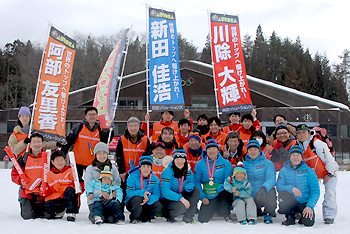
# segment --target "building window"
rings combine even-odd
[[[142,98],[124,97],[123,98],[119,98],[118,103],[118,109],[135,109],[142,110],[143,104],[143,100]]]
[[[199,108],[205,108],[203,109],[210,107],[215,107],[216,105],[215,96],[211,95],[203,95],[199,96],[193,95],[192,98],[192,107]]]
[[[324,128],[327,130],[327,135],[330,137],[337,137],[337,125],[333,124],[320,124],[319,127]]]
[[[348,138],[350,137],[349,133],[350,133],[349,129],[350,131],[350,126],[345,125],[341,125],[340,128],[341,139],[342,138]]]
[[[116,129],[115,135],[119,136],[124,135],[125,131],[125,130],[127,127],[128,126],[124,123],[120,123],[116,124],[116,126],[115,131]]]

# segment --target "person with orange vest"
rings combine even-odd
[[[238,163],[239,162],[243,162],[244,160],[244,156],[247,152],[244,148],[244,144],[242,140],[240,140],[238,132],[233,132],[233,131],[228,133],[225,143],[223,154],[223,158],[227,159],[232,165],[234,169]]]
[[[54,151],[51,156],[51,169],[47,175],[47,193],[45,199],[45,206],[46,210],[49,215],[49,219],[62,218],[65,212],[67,215],[67,221],[75,221],[77,211],[78,199],[75,190],[73,174],[71,167],[66,165],[66,157],[63,151]]]
[[[276,140],[274,140],[273,145],[273,149],[269,157],[267,155],[266,158],[271,160],[274,163],[276,171],[280,171],[280,169],[284,167],[285,162],[287,162],[290,158],[289,154],[289,150],[292,146],[296,144],[296,142],[295,138],[289,131],[289,129],[286,123],[282,122],[280,122],[277,126],[275,130]]]
[[[150,140],[154,142],[157,141],[158,137],[161,133],[162,129],[165,127],[169,127],[173,129],[176,136],[179,132],[179,128],[178,123],[177,123],[173,121],[174,113],[173,111],[163,111],[165,112],[161,112],[162,119],[158,122],[149,125],[149,136]],[[141,128],[145,133],[147,136],[147,123],[150,119],[150,117],[149,113],[146,113],[145,118],[145,122],[143,122]],[[193,125],[193,121],[189,118],[190,114],[189,110],[185,109],[184,114],[185,118],[189,120],[191,124],[191,126],[190,130],[192,130]]]
[[[218,145],[219,145],[219,149],[222,150],[224,146],[226,140],[227,134],[223,132],[220,128],[221,124],[221,120],[217,117],[216,116],[208,119],[208,123],[210,131],[205,135],[203,136],[202,134],[202,138],[205,142],[206,141],[209,139],[215,139]]]
[[[223,127],[223,131],[228,134],[229,132],[233,131],[237,131],[242,125],[240,122],[241,117],[239,112],[233,112],[229,114],[229,119],[231,124],[227,126]],[[257,130],[261,130],[260,122],[259,121],[256,117],[257,112],[256,111],[254,108],[251,113],[253,117],[253,125],[256,129]]]
[[[189,140],[189,134],[191,126],[191,122],[187,119],[181,119],[178,124],[179,126],[179,132],[176,136],[175,134],[175,139],[180,145],[182,148]]]
[[[18,121],[17,119],[18,124],[14,129],[12,134],[10,136],[8,141],[8,145],[10,146],[12,153],[16,155],[18,159],[18,157],[26,152],[27,146],[29,142],[29,138],[28,138],[30,130],[29,131],[30,125],[31,113],[28,107],[21,107],[18,113]],[[49,141],[44,143],[44,149],[52,149],[56,148],[56,142],[52,141]]]
[[[295,133],[296,129],[295,126],[289,123],[288,122],[285,116],[281,114],[278,114],[274,116],[273,121],[275,125],[276,128],[278,124],[283,122],[283,123],[287,124],[288,128],[288,130],[295,138]],[[273,144],[273,141],[277,139],[276,136],[276,131],[274,130],[271,134],[270,138],[269,143],[272,147]]]
[[[180,148],[180,147],[179,143],[175,140],[174,131],[173,129],[169,127],[166,127],[162,129],[160,137],[159,135],[157,141],[162,142],[165,144],[166,152],[166,156],[170,156],[173,157],[173,155],[176,149]]]
[[[253,132],[257,130],[261,130],[260,122],[259,125],[255,127],[253,124],[254,120],[254,117],[250,114],[246,114],[242,116],[241,119],[242,126],[237,129],[237,133],[238,131],[240,135],[240,139],[243,141],[244,145],[245,150],[246,148],[250,138]]]
[[[134,167],[139,166],[139,160],[142,155],[150,155],[151,153],[150,147],[150,143],[148,139],[140,129],[140,122],[138,118],[134,117],[129,117],[127,124],[127,128],[123,136],[121,136],[118,142],[116,149],[116,160],[121,181],[121,186],[120,186],[123,190],[123,196],[124,194],[123,200],[125,200],[126,192],[126,180],[128,171]]]
[[[109,129],[101,129],[100,123],[97,119],[98,115],[98,110],[94,107],[88,107],[85,111],[85,116],[82,122],[74,126],[66,138],[67,144],[62,145],[62,150],[66,155],[70,147],[74,144],[73,150],[76,162],[77,170],[79,178],[80,183],[82,188],[82,192],[84,192],[84,185],[82,177],[83,176],[83,172],[91,164],[95,157],[93,150],[96,144],[100,142],[108,143]],[[112,138],[114,135],[113,130],[111,136]]]
[[[160,180],[161,178],[161,174],[163,171],[172,160],[173,159],[172,156],[166,156],[166,147],[164,143],[162,142],[155,142],[151,144],[153,161],[152,171],[155,176],[157,176]]]
[[[303,160],[310,168],[314,170],[319,180],[323,180],[325,188],[324,200],[322,204],[323,206],[323,219],[325,224],[333,224],[337,213],[336,192],[337,179],[337,175],[339,170],[339,166],[335,160],[336,159],[332,156],[326,143],[314,137],[315,132],[310,130],[310,128],[305,124],[301,124],[296,127],[297,144],[303,148]]]
[[[27,184],[22,180],[17,170],[14,167],[11,172],[11,177],[13,182],[21,186],[19,196],[21,212],[21,217],[24,219],[33,219],[37,218],[48,217],[48,215],[45,210],[44,199],[40,194],[40,186],[42,178],[43,160],[43,151],[44,143],[43,136],[35,132],[29,139],[30,146],[30,150],[22,155],[19,156],[17,161],[23,172],[30,182]],[[28,189],[28,185],[32,185]],[[38,181],[38,183],[34,182]]]
[[[205,145],[201,140],[200,133],[197,131],[195,130],[189,134],[189,142],[184,145],[183,148],[186,152],[187,156],[187,161],[190,166],[190,170],[194,171],[195,166],[199,160],[200,161],[202,159],[201,155],[202,155],[203,150],[205,150]]]

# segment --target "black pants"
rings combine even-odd
[[[266,198],[262,199],[257,198],[257,196],[254,197],[254,200],[256,204],[258,212],[261,211],[262,207],[264,207],[264,211],[263,214],[271,215],[271,216],[275,217],[276,215],[275,211],[277,207],[277,200],[276,191],[274,187],[272,189],[265,193],[265,197]]]
[[[215,211],[218,215],[219,215],[225,218],[229,217],[230,213],[230,205],[232,204],[233,198],[233,194],[228,192],[224,190],[218,194],[214,199],[209,199],[209,204],[207,205],[201,204],[201,206],[198,217],[198,221],[203,223],[204,222],[208,222],[213,216]]]
[[[77,213],[78,211],[77,205],[78,203],[78,199],[77,195],[72,187],[68,187],[65,191],[62,198],[51,200],[45,202],[45,206],[46,210],[49,215],[49,218],[55,218],[56,214],[63,212],[66,208],[66,213]]]
[[[287,215],[286,216],[286,217],[290,216],[295,217],[296,212],[297,213],[301,213],[301,217],[299,221],[300,224],[304,224],[306,226],[313,226],[315,222],[315,213],[313,209],[313,216],[310,220],[310,218],[306,218],[302,216],[303,211],[305,208],[307,203],[298,203],[292,194],[285,191],[281,191],[279,194],[279,213]]]
[[[79,182],[83,182],[83,175],[85,169],[86,171],[87,166],[82,165],[78,164],[76,164],[78,177],[79,178]]]
[[[137,196],[133,196],[135,197],[130,198],[126,205],[127,210],[131,213],[129,217],[130,218],[130,222],[134,220],[138,220],[144,222],[146,222],[150,221],[152,217],[153,217],[162,211],[162,204],[158,201],[150,205],[146,204],[142,205],[140,205],[143,201],[143,197]]]
[[[31,198],[22,198],[20,199],[21,217],[24,219],[46,218],[50,217],[49,216],[45,210],[45,207],[44,198],[39,195],[34,194],[30,194]]]
[[[190,206],[187,210],[183,203],[179,201],[173,201],[163,198],[160,202],[162,203],[163,207],[163,213],[162,213],[165,218],[174,218],[181,215],[184,215],[184,218],[190,219],[194,219],[193,218],[196,211],[198,201],[199,201],[200,194],[199,189],[195,188],[190,192],[188,192],[184,191],[182,195],[185,199],[189,201],[190,205]]]
[[[104,221],[106,222],[110,222],[111,223],[116,222],[119,220],[125,220],[122,207],[118,200],[110,200],[110,202],[103,204],[99,201],[94,201],[92,208],[92,219],[96,216],[104,217]]]
[[[125,205],[126,191],[127,180],[129,175],[127,172],[126,175],[125,182],[121,181],[121,183],[120,187],[122,188],[123,192],[123,199],[121,204],[124,208]]]

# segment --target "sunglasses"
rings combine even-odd
[[[187,154],[185,153],[175,153],[174,158],[176,157],[177,158],[187,158]]]

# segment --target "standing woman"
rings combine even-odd
[[[18,124],[14,129],[13,133],[10,136],[8,141],[8,145],[10,146],[12,153],[16,155],[18,159],[18,157],[26,152],[27,145],[30,141],[28,137],[29,136],[30,128],[31,113],[28,107],[21,107],[18,114]],[[54,149],[56,146],[56,142],[52,141],[48,142],[45,142],[44,147],[44,149]]]
[[[199,200],[200,193],[198,189],[194,187],[194,183],[192,171],[188,169],[187,156],[186,151],[182,149],[175,150],[173,162],[171,162],[167,168],[162,172],[161,179],[162,180],[161,187],[161,191],[162,197],[161,202],[163,205],[163,215],[167,220],[167,221],[172,223],[176,222],[175,216],[176,217],[183,214],[183,221],[186,223],[195,223],[194,217],[196,210],[197,204]]]
[[[121,181],[118,170],[115,165],[112,165],[112,164],[108,158],[108,152],[109,152],[108,148],[106,144],[102,142],[100,142],[95,145],[94,152],[95,157],[92,163],[92,165],[88,166],[85,172],[84,179],[85,187],[87,187],[87,184],[93,180],[99,179],[100,175],[100,174],[104,169],[105,166],[109,166],[110,169],[111,167],[111,171],[114,181],[115,181],[115,185],[120,186],[121,182]],[[89,209],[90,213],[89,214],[89,220],[93,223],[95,222],[94,218],[92,215],[93,200],[88,198],[87,197],[87,202]],[[113,216],[109,216],[107,217],[101,217],[103,221],[103,222],[107,222],[111,223],[115,222],[114,218]],[[110,199],[109,195],[106,191],[101,191],[101,192],[103,197],[108,200]],[[100,191],[96,191],[99,193]]]

